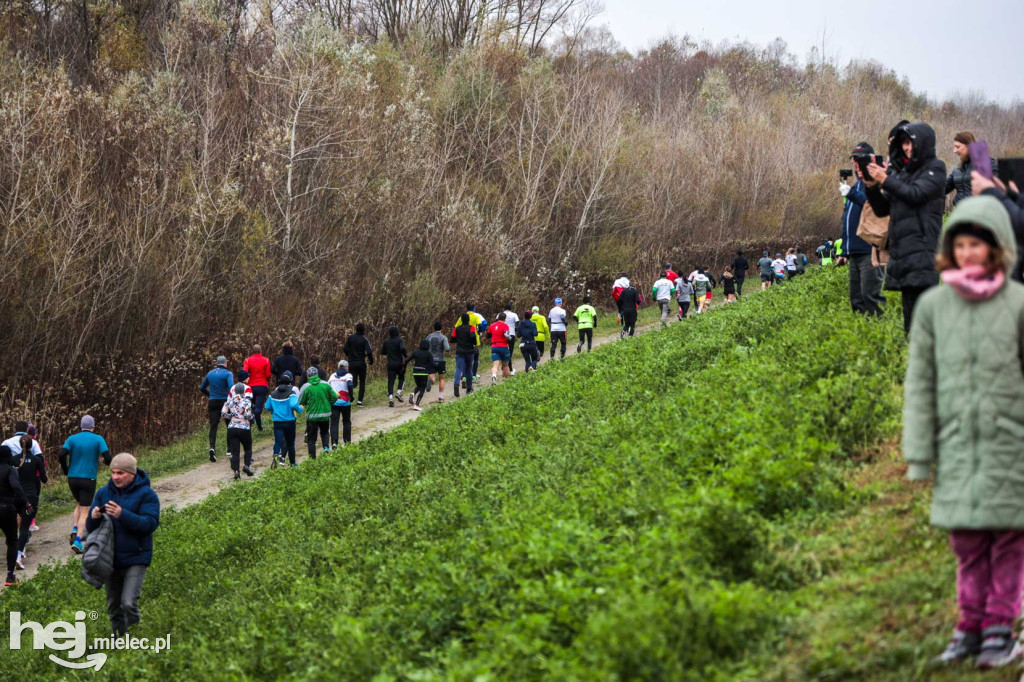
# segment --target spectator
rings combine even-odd
[[[959,167],[954,168],[946,180],[945,193],[955,192],[953,203],[954,207],[963,199],[972,195],[972,165],[969,152],[969,145],[976,141],[975,137],[971,131],[961,131],[954,136],[953,149],[960,162]],[[997,162],[992,158],[993,173],[997,172]]]
[[[938,283],[938,274],[935,269],[935,259],[944,208],[945,164],[935,156],[936,137],[933,129],[923,122],[898,126],[890,146],[890,162],[882,166],[873,163],[868,166],[869,178],[864,178],[867,198],[876,215],[890,217],[889,238],[889,262],[887,266],[885,288],[902,292],[905,331],[909,333],[914,308],[919,297],[924,291]]]
[[[851,306],[854,312],[875,316],[880,315],[885,301],[882,291],[884,279],[884,268],[874,266],[872,262],[872,246],[857,235],[857,229],[860,223],[863,206],[867,200],[865,184],[859,164],[854,163],[853,167],[857,180],[845,194],[845,205],[842,223],[842,240],[847,245],[846,254],[838,259],[839,266],[849,261],[849,293]],[[854,147],[850,158],[856,155],[874,155],[874,148],[868,142],[861,142]]]
[[[153,552],[153,534],[159,524],[160,502],[145,472],[137,468],[136,458],[127,453],[120,453],[114,457],[110,465],[111,477],[107,484],[96,493],[86,524],[87,530],[91,532],[97,529],[104,514],[109,515],[113,523],[115,547],[113,572],[106,584],[107,609],[113,634],[120,636],[140,620],[139,600],[147,567],[151,564]]]
[[[974,195],[993,196],[1002,203],[1009,214],[1013,231],[1017,242],[1018,254],[1017,261],[1011,274],[1011,279],[1018,281],[1024,281],[1024,206],[1021,202],[1024,198],[1016,190],[1016,185],[1011,180],[1009,188],[1005,187],[997,178],[989,179],[982,176],[976,171],[972,171],[972,191]]]

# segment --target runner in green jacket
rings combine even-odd
[[[577,353],[580,353],[585,339],[587,344],[588,353],[592,350],[593,334],[597,321],[597,312],[595,308],[590,305],[590,296],[584,296],[582,305],[577,308],[573,315],[578,324],[578,328],[579,342],[577,346]]]
[[[337,394],[328,382],[321,380],[318,372],[315,367],[310,367],[307,373],[307,383],[303,386],[299,401],[306,414],[306,439],[308,456],[312,459],[316,459],[316,448],[317,434],[319,433],[324,453],[329,451],[329,428],[331,413],[331,406],[337,399]]]

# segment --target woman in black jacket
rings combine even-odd
[[[6,539],[6,558],[7,574],[4,586],[10,586],[18,583],[15,573],[18,541],[18,514],[31,516],[34,512],[21,487],[19,476],[13,464],[11,451],[8,446],[0,446],[0,530]]]
[[[934,130],[924,122],[898,126],[890,145],[890,163],[883,166],[872,164],[868,165],[869,177],[864,177],[868,200],[876,216],[890,216],[889,238],[890,259],[886,273],[886,289],[902,291],[905,332],[909,333],[913,310],[917,300],[926,289],[938,284],[939,278],[934,265],[945,204],[946,165],[936,157],[936,138]]]
[[[13,463],[17,470],[22,490],[30,505],[37,511],[42,483],[48,482],[43,455],[33,453],[34,442],[32,436],[26,434],[21,437],[20,445],[21,454],[13,457]],[[24,555],[26,547],[31,535],[30,529],[35,514],[21,514],[20,529],[18,540],[18,552],[16,562],[18,568],[24,569]]]

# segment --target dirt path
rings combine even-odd
[[[179,474],[158,478],[151,485],[160,497],[162,509],[185,507],[219,491],[222,486],[244,484],[245,480],[235,484],[226,455],[214,463],[207,462],[196,468]],[[33,576],[41,565],[51,562],[63,562],[75,556],[69,546],[69,516],[47,520],[32,536],[26,552],[26,569],[18,571],[19,579],[24,580]],[[381,431],[387,430],[414,419],[419,413],[411,409],[407,401],[392,408],[385,405],[353,409],[352,439],[357,441]],[[272,454],[272,445],[266,444],[253,450],[254,467],[257,477],[268,468]],[[490,363],[481,361],[479,370],[481,374],[481,389],[489,386]],[[617,330],[609,334],[595,337],[594,342],[595,347],[620,338]],[[302,461],[306,456],[302,434],[297,434],[297,461]],[[437,405],[437,389],[426,395],[422,406],[426,408]],[[454,401],[450,380],[446,385],[445,396],[446,402]],[[659,326],[655,323],[637,328],[637,333],[644,333]],[[576,344],[569,343],[567,355],[576,354]],[[513,365],[522,365],[522,358],[518,357]],[[541,366],[551,360],[544,359]]]

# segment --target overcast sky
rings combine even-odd
[[[908,78],[914,89],[940,101],[956,91],[980,90],[988,98],[1004,103],[1024,99],[1024,0],[943,0],[891,2],[880,0],[857,0],[843,3],[818,0],[603,0],[606,9],[595,21],[606,24],[621,45],[633,52],[670,33],[718,43],[724,40],[744,40],[763,46],[780,37],[789,45],[789,51],[804,63],[813,44],[820,46],[824,32],[827,57],[835,57],[843,66],[852,59],[872,59]],[[971,56],[980,53],[987,62],[983,68]]]

